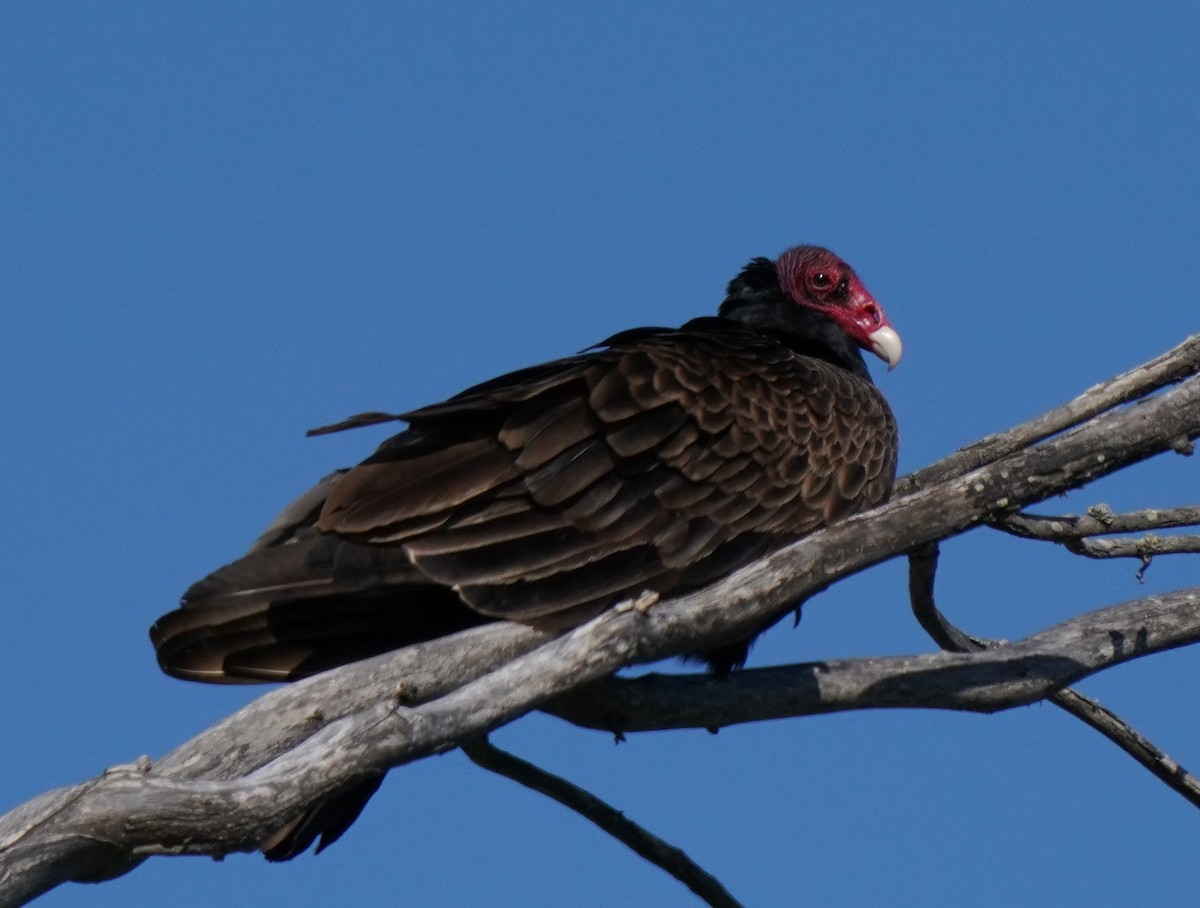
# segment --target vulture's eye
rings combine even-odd
[[[824,290],[829,288],[832,282],[830,277],[824,272],[817,272],[811,276],[811,282],[814,289],[820,290]]]

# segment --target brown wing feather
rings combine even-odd
[[[707,582],[729,568],[715,553],[739,540],[742,560],[886,498],[895,469],[895,426],[882,396],[867,382],[820,360],[802,357],[769,340],[735,333],[725,337],[663,335],[570,361],[520,388],[485,386],[483,392],[410,414],[419,441],[388,446],[337,484],[322,512],[316,528],[350,538],[402,546],[418,570],[430,579],[453,586],[472,607],[488,615],[528,620],[601,609],[616,598],[648,589],[677,592],[681,567],[688,567],[689,585]],[[423,433],[454,440],[430,451],[419,439]]]
[[[440,404],[402,415],[411,424],[355,469],[331,474],[280,515],[247,555],[188,589],[183,607],[161,618],[152,633],[162,666],[180,677],[228,681],[290,678],[498,617],[562,627],[584,620],[620,598],[651,590],[672,595],[702,585],[791,539],[884,500],[890,492],[896,461],[896,431],[887,403],[870,383],[823,361],[801,356],[762,335],[734,328],[717,331],[639,332],[605,350],[498,378]],[[360,422],[392,417],[370,413]]]
[[[783,543],[882,501],[890,494],[896,463],[896,430],[889,408],[870,382],[823,360],[803,356],[763,332],[722,319],[699,319],[679,330],[639,329],[616,336],[602,349],[496,378],[439,404],[404,414],[366,413],[317,431],[336,431],[398,419],[411,424],[357,467],[328,476],[280,515],[245,556],[192,586],[180,606],[150,630],[163,669],[179,677],[224,682],[288,680],[499,618],[511,618],[550,628],[567,628],[644,589],[674,595],[707,583]],[[289,858],[320,836],[322,848],[342,833],[379,783],[374,777],[289,822],[265,847],[270,859]],[[744,660],[749,643],[742,640],[703,655],[715,671],[726,671]]]

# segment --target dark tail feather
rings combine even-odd
[[[357,545],[331,536],[315,535],[283,545],[259,548],[192,586],[185,594],[182,606],[159,619],[150,632],[161,668],[177,678],[218,683],[248,683],[295,680],[340,665],[475,626],[489,620],[469,610],[449,588],[421,581],[399,548]]]
[[[289,860],[304,852],[319,838],[315,853],[319,853],[339,839],[354,822],[383,781],[384,772],[360,782],[314,806],[270,836],[263,844],[262,851],[267,860],[277,862]]]

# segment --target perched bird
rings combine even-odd
[[[890,408],[872,382],[860,351],[866,348],[894,367],[901,356],[900,339],[850,266],[823,247],[799,246],[774,259],[754,258],[731,282],[717,316],[697,318],[678,328],[641,328],[623,332],[581,354],[500,376],[434,405],[400,414],[366,413],[314,433],[398,420],[409,424],[358,466],[329,475],[280,514],[245,556],[195,583],[150,632],[162,669],[181,679],[229,683],[294,680],[335,666],[500,618],[553,629],[577,625],[621,600],[649,591],[668,597],[701,587],[790,541],[888,499],[894,479],[898,436]],[[334,818],[320,818],[272,855],[287,858],[324,832],[322,847],[346,829],[366,799]],[[743,663],[749,640],[700,654],[718,672]]]

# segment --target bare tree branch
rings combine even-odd
[[[542,709],[576,725],[621,734],[683,728],[717,728],[738,724],[864,709],[936,709],[990,713],[1039,702],[1068,684],[1126,661],[1200,641],[1200,586],[1172,593],[1148,597],[1085,614],[1001,647],[968,653],[941,652],[916,655],[832,660],[742,671],[723,680],[704,675],[645,675],[635,678],[607,678],[545,703]]]
[[[1142,560],[1142,567],[1138,573],[1139,580],[1156,555],[1200,553],[1200,535],[1178,535],[1160,536],[1152,532],[1138,538],[1096,539],[1090,537],[1126,532],[1200,525],[1200,506],[1145,510],[1117,515],[1105,504],[1092,506],[1085,516],[1049,516],[1024,513],[1010,514],[991,522],[991,526],[1022,538],[1051,541],[1061,544],[1072,553],[1095,559],[1133,557]]]
[[[152,772],[148,761],[115,768],[94,781],[39,797],[0,820],[0,904],[18,904],[37,893],[17,887],[69,868],[89,879],[150,854],[221,853],[252,849],[281,819],[316,797],[324,797],[385,765],[393,765],[449,748],[448,738],[463,728],[496,724],[491,710],[510,708],[512,698],[523,694],[541,664],[552,675],[565,663],[580,667],[613,636],[613,626],[638,619],[633,611],[604,617],[439,700],[411,709],[384,702],[335,721],[281,758],[235,781],[184,782]],[[663,720],[650,727],[703,727],[841,710],[893,706],[989,711],[1038,701],[1065,683],[1106,666],[1200,640],[1200,592],[1199,588],[1140,600],[1071,620],[999,651],[834,661],[790,668],[747,671],[724,681],[708,678],[659,678],[651,693],[671,698]],[[623,717],[623,730],[646,730],[636,717]],[[485,701],[496,697],[509,701],[493,708]],[[542,687],[563,684],[559,676]],[[610,679],[605,684],[635,685]],[[689,703],[704,711],[689,713]]]
[[[1081,539],[1062,543],[1066,548],[1073,553],[1096,559],[1103,559],[1119,557],[1129,557],[1140,558],[1146,565],[1154,556],[1170,554],[1191,554],[1200,553],[1200,535],[1175,536],[1161,537],[1154,534],[1148,534],[1139,538],[1105,540]]]
[[[1054,703],[1094,728],[1119,746],[1171,788],[1195,806],[1200,807],[1200,780],[1111,711],[1096,701],[1066,687],[1051,698]]]
[[[455,747],[626,666],[742,638],[792,604],[853,572],[1072,488],[1164,451],[1184,451],[1200,433],[1200,379],[1194,378],[1127,407],[1122,404],[1195,373],[1200,366],[1200,336],[1055,411],[907,478],[891,503],[814,534],[704,590],[645,609],[627,603],[556,639],[514,626],[496,625],[345,667],[269,695],[177,749],[153,767],[148,760],[116,768],[87,783],[47,793],[0,817],[0,905],[19,904],[68,879],[97,879],[126,872],[146,855],[254,850],[274,829],[312,804],[382,770]],[[919,705],[988,710],[1039,699],[1092,670],[1198,639],[1200,592],[1190,590],[1092,613],[993,652],[928,654],[895,660],[852,660],[783,669],[775,681],[818,687],[817,711],[873,705]],[[734,711],[704,726],[754,720],[753,704],[742,700]],[[735,690],[763,676],[749,671],[725,684]]]
[[[464,742],[461,749],[477,765],[513,780],[560,803],[589,820],[648,861],[663,869],[686,886],[707,904],[716,908],[740,908],[740,903],[711,875],[689,858],[685,852],[652,834],[594,795],[559,777],[545,771],[492,745],[485,737]]]
[[[934,583],[939,555],[939,546],[932,542],[908,552],[909,570],[909,592],[911,608],[918,622],[930,637],[944,650],[952,652],[975,652],[994,647],[998,642],[966,634],[945,618],[937,606],[933,595]]]
[[[1096,701],[1068,687],[1049,692],[1047,699],[1101,733],[1195,806],[1200,807],[1200,781],[1117,715]],[[998,651],[1004,644],[967,635],[950,623],[936,606],[933,592],[938,554],[937,545],[931,545],[909,554],[910,592],[913,610],[921,624],[944,649],[959,652]]]
[[[966,472],[991,463],[1121,405],[1144,397],[1163,387],[1180,381],[1200,371],[1200,335],[1194,335],[1175,348],[1148,362],[1094,386],[1070,402],[1004,433],[988,436],[966,447],[940,462],[911,474],[899,483],[896,491],[898,495],[961,475]],[[1180,453],[1192,453],[1182,439],[1176,451]]]
[[[1107,505],[1099,504],[1089,508],[1086,515],[1047,516],[1024,513],[1009,514],[992,525],[1023,538],[1059,541],[1102,535],[1191,526],[1200,526],[1200,505],[1144,510],[1120,514],[1113,512]]]

